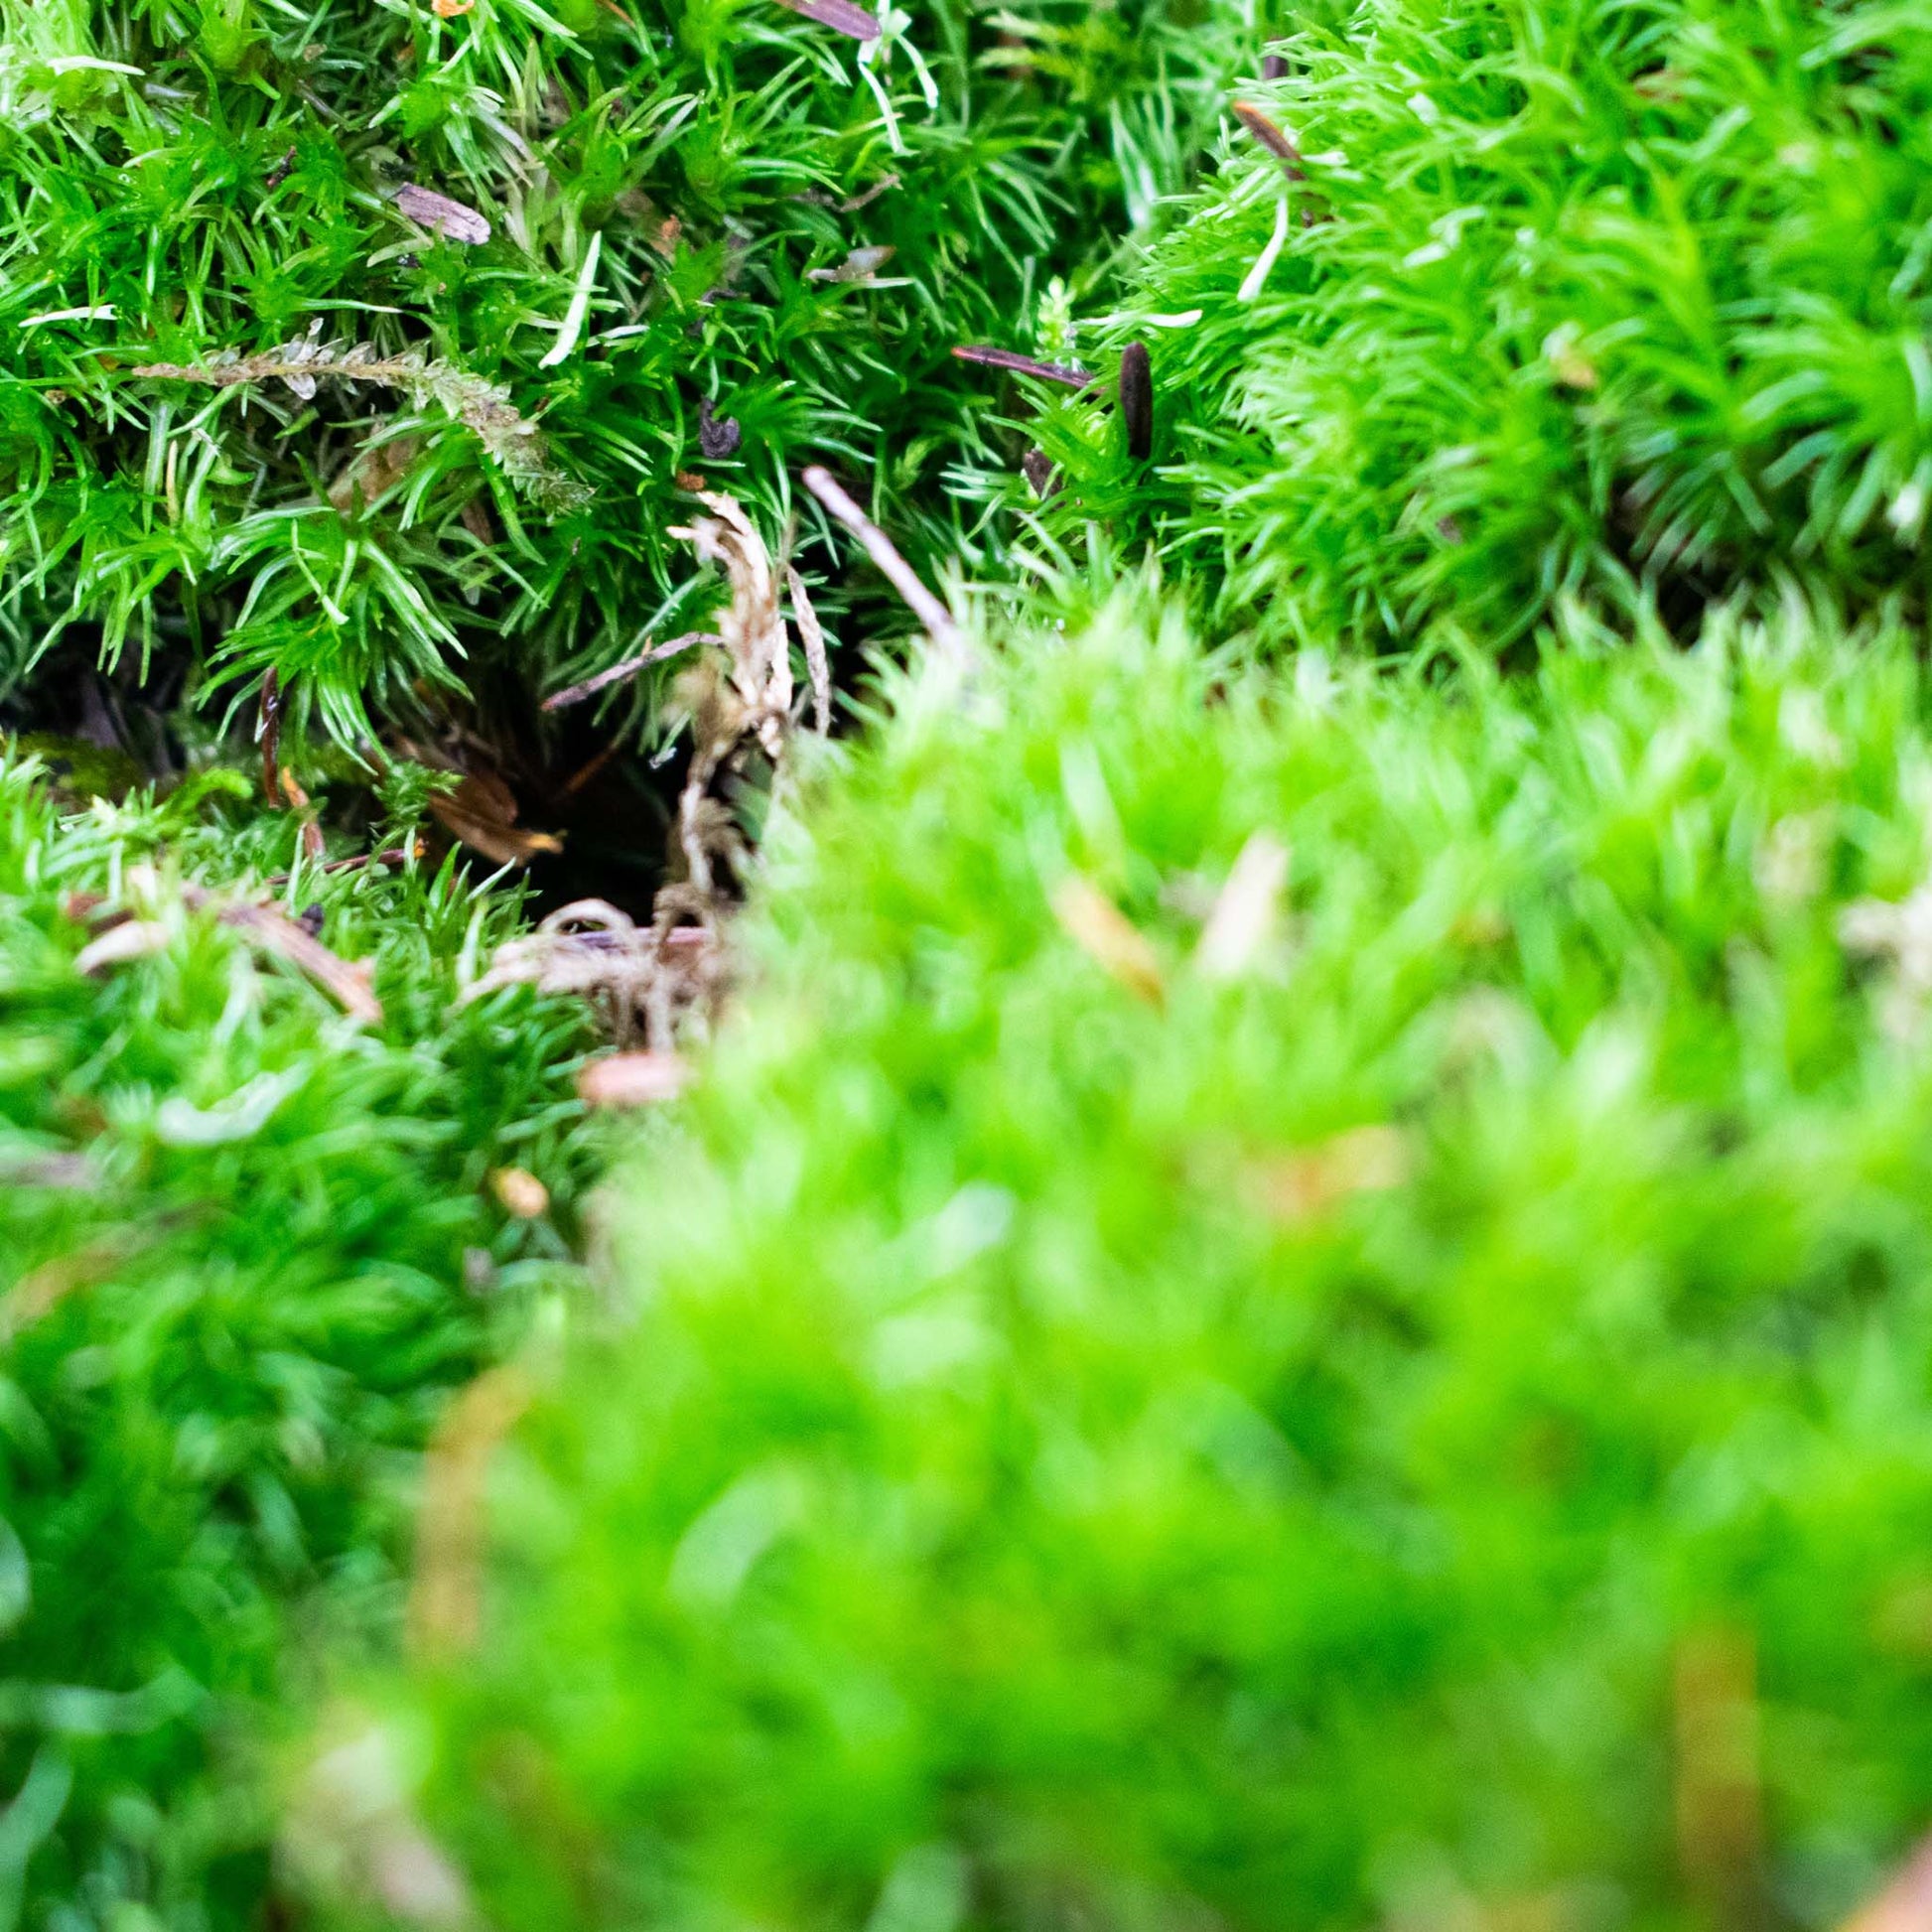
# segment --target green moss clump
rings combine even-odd
[[[1064,484],[1043,519],[1069,545],[1091,519],[1111,519],[1121,542],[1157,536],[1176,574],[1205,576],[1223,598],[1223,616],[1274,639],[1407,646],[1445,626],[1496,649],[1528,636],[1566,597],[1630,615],[1652,599],[1683,637],[1695,636],[1706,602],[1789,572],[1809,577],[1843,607],[1926,603],[1925,533],[1932,496],[1932,289],[1924,240],[1932,203],[1932,37],[1874,0],[1827,10],[1796,0],[1748,8],[1687,0],[1632,7],[1592,0],[1446,5],[1439,0],[1365,0],[1338,24],[1312,21],[1280,44],[1285,75],[1246,89],[1283,153],[1230,118],[1215,170],[1132,276],[1120,319],[1090,333],[1101,368],[1134,336],[1152,345],[1160,415],[1152,465],[1133,462],[1112,413],[1058,402],[1039,436]]]
[[[767,0],[485,0],[270,9],[250,0],[7,0],[0,28],[0,696],[52,640],[69,633],[111,662],[132,644],[199,697],[277,673],[289,719],[347,741],[454,693],[527,714],[532,694],[622,658],[694,590],[685,549],[666,534],[689,510],[676,479],[699,469],[782,527],[800,461],[833,461],[864,480],[908,540],[949,543],[956,520],[934,486],[951,451],[998,461],[966,402],[978,392],[947,351],[1027,315],[1050,274],[1072,272],[1188,176],[1228,73],[1259,41],[1256,23],[1153,3],[1115,11],[1042,0],[993,22],[958,4],[843,11],[868,42]]]
[[[483,1644],[388,1703],[421,1813],[493,1926],[1317,1927],[1528,1913],[1604,1928],[1833,1924],[1932,1811],[1924,1520],[1932,1501],[1932,1080],[1921,940],[1932,737],[1926,678],[1903,636],[1848,638],[1794,607],[1767,629],[1716,619],[1695,651],[1578,631],[1520,681],[1483,668],[1380,680],[1307,654],[1288,679],[1237,670],[1116,612],[1060,649],[1031,638],[964,690],[935,668],[774,841],[755,923],[755,985],[682,1119],[615,1191],[618,1332],[588,1336],[496,1468],[497,1555]],[[1744,1739],[1738,1754],[1680,1755],[1677,1735]]]
[[[451,1011],[456,961],[511,929],[514,898],[476,898],[451,872],[306,874],[288,887],[287,915],[305,913],[343,958],[370,958],[384,1025],[356,1026],[317,988],[216,921],[230,888],[197,910],[192,887],[288,863],[289,817],[251,818],[222,803],[225,773],[197,779],[160,806],[140,797],[61,817],[30,760],[0,760],[0,1785],[10,1798],[0,1848],[0,1924],[233,1932],[262,1924],[273,1824],[264,1756],[330,1641],[352,1652],[393,1638],[408,1557],[410,1478],[446,1394],[526,1334],[532,1311],[566,1281],[576,1199],[592,1165],[567,1071],[583,1037],[577,1011],[508,992]],[[493,1168],[533,1173],[550,1196],[542,1214],[511,1221],[485,1182]],[[98,964],[114,906],[136,915],[126,957]]]

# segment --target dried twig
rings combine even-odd
[[[1013,351],[992,346],[963,345],[955,346],[951,352],[955,358],[971,363],[1005,370],[1084,391],[1095,386],[1097,378],[1078,366],[1044,361]]]
[[[956,657],[965,654],[965,637],[949,612],[923,583],[885,534],[822,467],[810,466],[801,475],[805,486],[836,520],[857,535],[870,557],[917,617],[933,645]]]
[[[544,700],[541,708],[546,711],[556,711],[576,704],[615,684],[634,676],[649,665],[675,656],[695,645],[709,640],[710,633],[693,631],[684,633],[660,645],[655,645]]]

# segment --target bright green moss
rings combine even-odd
[[[894,688],[897,712],[780,834],[755,916],[756,982],[681,1120],[615,1187],[617,1334],[587,1338],[497,1468],[493,1597],[482,1648],[392,1705],[425,1821],[472,1884],[480,1924],[554,1927],[1334,1927],[1546,1909],[1552,1925],[1832,1924],[1932,1810],[1923,1522],[1932,1500],[1932,1163],[1925,1009],[1843,937],[1848,906],[1923,889],[1932,742],[1924,680],[1902,638],[1851,641],[1791,611],[1767,633],[1718,621],[1694,653],[1578,634],[1525,681],[1335,678],[1312,656],[1287,681],[1217,669],[1173,628],[1152,640],[1118,609],[1064,648],[1029,638],[963,692],[941,675]],[[1678,1837],[1686,1776],[1672,1741],[1688,1698],[1691,1724],[1757,1725],[1739,1777],[1763,1809],[1764,1859]],[[1284,917],[1222,978],[1199,963],[1217,894],[1259,834],[1290,855]],[[1123,910],[1166,990],[1150,1004],[1049,909],[1077,876]]]
[[[533,693],[617,660],[694,591],[685,550],[665,533],[689,512],[678,475],[700,469],[781,528],[802,460],[838,462],[916,549],[954,542],[957,522],[937,483],[949,452],[998,465],[950,347],[1013,328],[1053,272],[1075,272],[1188,176],[1228,75],[1259,46],[1253,19],[1179,20],[1157,3],[1116,13],[1053,0],[991,18],[947,1],[878,14],[884,37],[862,44],[767,0],[712,4],[477,0],[446,17],[423,5],[9,3],[0,25],[0,695],[49,642],[68,634],[112,660],[132,643],[188,674],[190,695],[279,672],[293,723],[314,719],[343,741],[452,695],[527,713]],[[317,351],[363,365],[305,376],[301,357]],[[714,405],[721,428],[706,448],[699,405]]]
[[[1653,596],[1681,636],[1695,635],[1705,601],[1795,571],[1855,607],[1896,596],[1920,613],[1932,460],[1927,232],[1932,218],[1932,34],[1889,5],[1764,4],[1367,0],[1331,29],[1313,19],[1281,45],[1287,75],[1246,93],[1294,145],[1294,173],[1231,120],[1216,170],[1130,277],[1124,320],[1089,334],[1099,366],[1136,335],[1152,345],[1160,415],[1152,466],[1129,462],[1114,415],[1059,402],[1039,435],[1065,485],[1044,518],[1062,542],[1107,519],[1122,544],[1157,536],[1177,575],[1206,577],[1234,620],[1270,638],[1404,646],[1445,628],[1494,649],[1523,638],[1568,595],[1627,614]]]
[[[414,1458],[448,1392],[524,1333],[532,1305],[561,1283],[589,1158],[566,1073],[582,1035],[576,1013],[507,994],[452,1012],[456,960],[507,932],[514,904],[476,898],[449,875],[308,877],[290,888],[289,914],[317,906],[325,940],[348,958],[372,955],[385,1026],[356,1027],[322,993],[184,903],[179,885],[288,864],[291,822],[207,815],[212,778],[156,807],[136,801],[60,819],[30,763],[0,763],[0,1777],[11,1806],[0,1842],[0,1922],[10,1926],[242,1928],[261,1924],[272,1825],[261,1761],[331,1639],[351,1651],[390,1639],[399,1605]],[[85,977],[74,963],[93,932],[68,908],[73,895],[107,895],[171,930],[165,947]],[[548,1213],[507,1223],[484,1184],[490,1168],[524,1167],[549,1185]]]

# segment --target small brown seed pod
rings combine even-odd
[[[1122,352],[1119,383],[1120,408],[1125,427],[1128,455],[1136,462],[1146,461],[1152,454],[1153,438],[1154,398],[1150,354],[1144,343],[1129,343]]]

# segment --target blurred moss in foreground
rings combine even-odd
[[[688,1106],[618,1187],[617,1319],[580,1338],[494,1464],[483,1639],[375,1703],[394,1789],[384,1844],[414,1846],[337,1920],[524,1928],[1663,1927],[1832,1924],[1932,1816],[1932,1120],[1923,900],[1932,764],[1924,675],[1898,637],[1844,638],[1797,608],[1762,629],[1714,618],[1694,652],[1575,632],[1522,681],[1462,668],[1241,670],[1117,606],[1074,642],[1028,644],[960,690],[937,673],[894,685],[895,715],[774,838],[755,925],[756,982]],[[305,1850],[342,1872],[373,1869],[337,1815],[308,1821]]]
[[[235,810],[247,780],[205,773],[158,805],[142,796],[62,816],[34,762],[0,756],[0,1927],[52,1932],[222,1932],[265,1925],[272,1822],[264,1760],[326,1638],[351,1649],[390,1638],[401,1603],[410,1478],[446,1395],[517,1339],[563,1274],[573,1198],[589,1163],[565,1064],[581,1042],[581,1016],[518,990],[452,1011],[457,960],[514,929],[516,897],[474,895],[453,869],[302,871],[281,890],[292,931],[299,913],[342,960],[369,959],[383,1024],[359,1027],[284,961],[250,948],[219,912],[276,897],[248,887],[301,851],[295,816]]]

